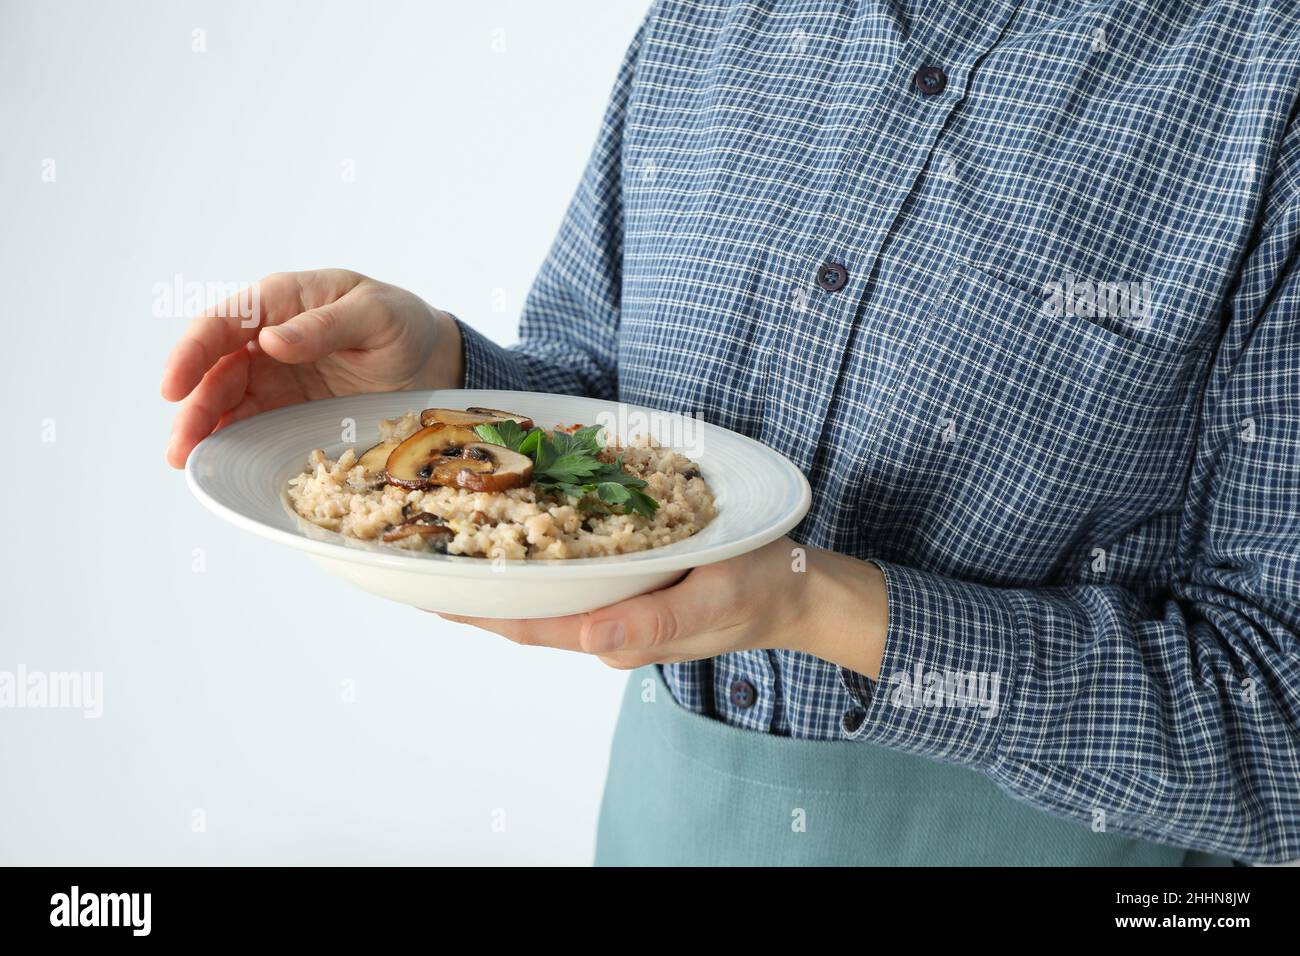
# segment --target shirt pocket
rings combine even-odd
[[[1202,355],[1198,351],[1172,352],[1073,315],[1050,316],[1043,297],[964,264],[952,273],[937,310],[924,320],[883,424],[877,467],[885,469],[873,483],[868,533],[900,559],[958,576],[995,583],[1030,584],[1069,578],[1087,566],[1086,556],[1160,513],[1180,508],[1190,459],[1191,427]]]

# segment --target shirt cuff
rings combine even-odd
[[[493,342],[456,317],[452,316],[460,331],[463,344],[464,374],[464,388],[471,389],[529,390],[518,355]]]
[[[1011,603],[995,588],[956,581],[935,574],[873,560],[883,572],[888,598],[888,626],[880,675],[877,681],[840,667],[841,681],[866,712],[856,727],[845,721],[845,736],[937,759],[981,768],[993,762],[1014,691],[1019,624]]]

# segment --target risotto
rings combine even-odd
[[[695,462],[640,435],[625,445],[601,446],[596,429],[560,428],[544,432],[522,416],[486,409],[453,410],[431,409],[380,422],[381,443],[360,453],[354,448],[331,460],[320,448],[309,453],[307,470],[288,481],[288,499],[299,516],[325,529],[401,549],[505,559],[558,559],[608,556],[658,548],[693,536],[717,515],[713,497]]]

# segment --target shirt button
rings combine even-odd
[[[754,705],[757,699],[757,691],[751,683],[745,680],[736,680],[730,687],[730,699],[732,704],[739,709],[749,709]]]
[[[916,89],[922,94],[927,96],[939,94],[946,88],[947,80],[946,74],[941,68],[932,66],[921,67],[914,75],[913,82]]]
[[[843,288],[848,280],[848,276],[846,267],[836,262],[828,261],[821,265],[817,274],[817,283],[823,289],[829,292],[834,292]]]

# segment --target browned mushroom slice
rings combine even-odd
[[[486,460],[492,463],[492,468],[488,470],[466,468],[457,473],[454,483],[459,487],[476,492],[498,492],[527,485],[531,481],[534,464],[529,457],[499,445],[477,442],[464,446],[463,453],[465,462]]]
[[[389,439],[373,446],[367,450],[357,459],[357,463],[363,467],[367,474],[383,474],[387,461],[391,453],[401,442],[397,439]]]
[[[516,421],[525,431],[533,426],[532,420],[524,416],[482,408],[472,408],[464,410],[441,408],[430,408],[422,411],[420,417],[421,424],[426,427],[438,424],[449,424],[472,428],[480,424],[490,424],[507,419]]]
[[[462,410],[439,408],[429,408],[422,411],[420,415],[421,425],[427,427],[439,424],[449,424],[472,428],[476,425],[490,423],[496,420],[490,416],[472,413]]]
[[[445,525],[444,519],[440,516],[436,514],[428,512],[416,512],[412,514],[407,511],[408,516],[404,523],[409,524]],[[408,509],[412,506],[408,505]]]
[[[382,541],[388,543],[405,540],[417,535],[424,542],[438,549],[445,549],[448,539],[454,536],[454,532],[444,525],[427,523],[417,520],[404,523],[389,531],[382,536]]]
[[[491,471],[495,462],[465,458],[464,446],[478,443],[478,436],[468,428],[446,424],[436,424],[422,429],[397,445],[388,457],[385,472],[388,483],[409,489],[420,489],[435,485],[453,485],[459,471]]]
[[[467,407],[466,412],[490,417],[494,420],[513,420],[526,432],[534,426],[534,422],[530,417],[507,411],[482,407]]]

